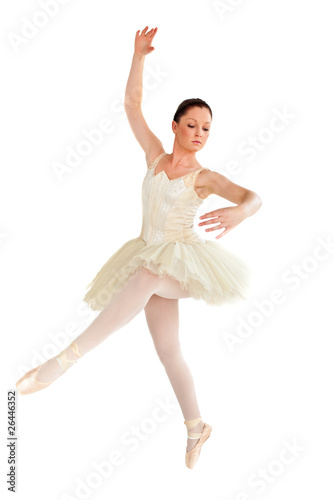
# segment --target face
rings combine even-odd
[[[184,148],[193,151],[201,150],[204,146],[208,138],[210,131],[212,119],[209,110],[205,107],[201,108],[196,106],[188,109],[185,115],[182,116],[178,124],[173,120],[172,125],[173,132],[175,133],[175,140]]]

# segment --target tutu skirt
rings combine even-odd
[[[211,305],[220,305],[226,302],[233,302],[241,299],[247,301],[246,292],[250,284],[251,270],[241,258],[223,247],[216,241],[204,240],[192,243],[187,243],[179,241],[168,241],[157,244],[147,244],[140,236],[128,241],[114,253],[99,271],[86,288],[88,290],[83,299],[93,310],[100,311],[122,290],[129,280],[133,278],[137,271],[143,267],[160,277],[168,276],[178,281],[183,290],[187,290],[192,298],[197,300],[201,299]]]

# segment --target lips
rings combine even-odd
[[[192,142],[197,144],[201,144],[201,142],[199,141],[192,141]]]

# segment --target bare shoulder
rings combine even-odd
[[[205,167],[200,166],[198,169],[200,171],[197,176],[196,181],[196,185],[201,187],[205,185],[212,179],[212,175],[214,172],[209,169]]]
[[[217,177],[225,178],[217,172],[201,166],[200,168],[202,169],[199,173],[196,178],[195,185],[194,187],[199,196],[204,199],[215,192],[215,185],[217,181]]]
[[[193,186],[198,196],[203,199],[207,198],[211,193],[211,191],[209,188],[211,176],[212,171],[207,168],[201,166],[197,169],[200,170],[197,176],[196,177],[194,186]]]
[[[197,183],[195,183],[199,186],[204,186],[211,187],[212,185],[213,184],[217,182],[221,183],[224,181],[229,181],[228,178],[218,172],[209,169],[204,167],[200,167],[203,169],[199,173],[197,177]]]

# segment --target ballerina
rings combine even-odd
[[[142,79],[145,57],[153,51],[152,42],[157,32],[157,27],[149,31],[148,26],[136,32],[132,62],[125,93],[125,111],[133,133],[146,155],[147,168],[142,187],[143,218],[140,236],[128,241],[112,255],[89,284],[84,300],[92,310],[101,311],[87,328],[59,354],[30,370],[15,383],[20,394],[29,394],[46,388],[69,369],[83,356],[129,322],[143,310],[156,351],[164,367],[181,408],[188,435],[185,457],[186,467],[193,468],[198,459],[203,444],[211,434],[212,427],[202,420],[196,395],[193,378],[181,351],[179,340],[179,299],[188,298],[201,299],[213,305],[244,299],[249,281],[250,270],[242,259],[222,247],[219,243],[201,238],[193,229],[193,220],[200,205],[210,194],[217,194],[237,205],[208,212],[202,218],[201,226],[218,224],[206,231],[225,229],[217,238],[226,234],[259,209],[262,202],[256,193],[232,182],[222,175],[201,166],[195,155],[204,147],[210,134],[213,114],[209,105],[200,98],[187,99],[178,106],[172,122],[174,137],[173,153],[169,154],[164,151],[163,144],[148,127],[141,110],[142,92]]]

